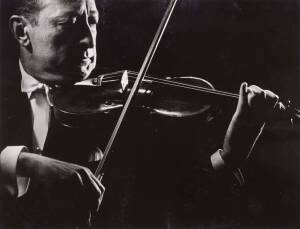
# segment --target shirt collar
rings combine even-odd
[[[22,61],[19,61],[19,65],[22,78],[21,83],[21,92],[27,93],[28,97],[29,99],[34,91],[44,88],[45,90],[47,86],[46,85],[42,83],[37,80],[32,76],[25,71],[21,62]]]
[[[48,103],[51,107],[53,105],[50,98],[51,97],[49,92],[50,88],[47,85],[40,82],[32,76],[25,71],[21,62],[20,60],[19,62],[20,70],[22,78],[21,83],[21,92],[26,93],[28,97],[30,100],[33,93],[34,92],[38,90],[44,90]]]

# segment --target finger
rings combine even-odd
[[[239,99],[237,109],[240,110],[242,109],[244,103],[246,102],[247,98],[247,92],[248,86],[246,82],[243,82],[240,87],[239,92]]]
[[[97,212],[98,212],[102,201],[105,190],[105,188],[99,179],[98,179],[94,176],[92,176],[92,178],[98,186],[98,187],[100,191],[98,201],[98,205],[96,211]]]
[[[78,200],[77,198],[82,196],[84,192],[84,182],[81,175],[77,172],[74,172],[70,177],[66,186],[66,187],[71,194],[72,195],[75,197],[75,201],[78,202]]]
[[[81,171],[83,179],[85,183],[84,182],[85,191],[87,196],[85,198],[89,199],[88,200],[88,208],[94,212],[95,211],[98,209],[101,202],[101,198],[103,193],[102,190],[104,190],[104,188],[102,184],[100,182],[96,181],[97,179],[92,173],[89,169],[85,168]]]
[[[247,90],[248,92],[248,96],[250,93],[250,96],[257,96],[255,97],[260,96],[262,98],[264,98],[265,94],[265,93],[263,89],[255,85],[250,85]]]
[[[91,211],[88,212],[88,215],[87,219],[88,217],[87,222],[87,226],[90,227],[92,226],[92,215]]]
[[[91,177],[93,180],[97,185],[101,192],[104,192],[105,190],[105,188],[101,182],[101,180],[97,178],[93,175]]]
[[[263,106],[265,103],[266,92],[261,88],[255,85],[252,85],[248,87],[248,100],[247,102],[250,108],[253,109]]]
[[[264,90],[261,88],[255,85],[251,85],[249,88],[250,93],[248,97],[248,101],[251,107],[255,103],[256,106],[270,108],[274,108],[276,105],[279,99],[279,98],[276,94],[269,90]]]
[[[268,90],[264,90],[265,92],[265,98],[267,102],[270,107],[275,108],[279,100],[279,96],[272,92],[273,91]]]
[[[248,85],[246,82],[243,82],[240,87],[239,94],[241,97],[242,98],[243,98],[247,95],[247,91]]]
[[[80,211],[81,209],[80,215],[76,216],[76,218],[72,220],[75,220],[76,224],[75,223],[77,229],[78,228],[88,228],[92,226],[92,215],[90,210],[84,210],[83,212],[81,208]]]
[[[264,90],[259,87],[255,85],[250,85],[247,90],[248,92],[248,102],[250,106],[251,104],[251,103],[254,98],[258,98],[260,95],[262,99],[263,97],[264,99]]]
[[[264,94],[263,89],[256,85],[251,85],[248,87],[248,91],[249,90],[255,94],[263,94],[263,92]]]
[[[97,178],[97,179],[101,182],[104,175],[104,173],[102,173],[98,175]]]
[[[85,227],[89,225],[89,221],[90,215],[88,210],[87,207],[85,199],[83,198],[86,194],[84,187],[85,183],[84,178],[77,170],[72,176],[70,180],[70,182],[73,184],[70,186],[67,185],[69,195],[67,196],[72,196],[73,207],[70,208],[68,213],[72,215],[72,219],[77,226],[85,226]]]

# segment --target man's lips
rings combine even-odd
[[[95,50],[93,49],[89,49],[83,50],[79,48],[75,48],[75,46],[71,52],[73,53],[70,55],[70,62],[76,65],[88,65],[95,61]]]
[[[89,65],[92,61],[92,59],[90,58],[85,58],[81,59],[79,63],[82,65]]]

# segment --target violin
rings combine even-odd
[[[91,126],[100,121],[119,114],[132,88],[133,83],[137,76],[137,72],[123,70],[98,76],[68,87],[58,88],[53,91],[53,98],[54,112],[56,119],[65,126],[72,127]],[[189,76],[162,79],[154,77],[146,76],[139,89],[136,101],[133,106],[137,109],[142,110],[148,114],[163,116],[171,118],[181,118],[199,115],[208,110],[212,105],[213,100],[217,101],[217,97],[224,95],[229,98],[239,98],[235,94],[216,91],[211,83],[201,78]],[[210,97],[210,102],[206,101],[208,96]],[[207,95],[202,92],[207,92]]]
[[[94,78],[88,79],[71,86],[58,88],[53,91],[53,98],[54,114],[56,118],[62,125],[70,127],[77,128],[84,126],[92,126],[104,120],[111,119],[120,113],[131,90],[138,73],[133,71],[122,70],[111,73],[100,75]],[[172,118],[182,118],[200,115],[206,112],[215,104],[220,104],[220,102],[236,103],[240,95],[237,94],[216,90],[210,82],[202,78],[191,76],[174,77],[174,78],[167,77],[163,79],[146,75],[138,91],[137,98],[134,104],[135,109],[142,110],[150,115],[157,115]],[[300,112],[289,101],[286,106],[279,102],[277,106],[285,118],[292,119],[299,118]]]

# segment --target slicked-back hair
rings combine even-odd
[[[42,8],[42,0],[13,0],[14,2],[14,14],[21,15],[28,19],[32,24],[38,24],[37,16],[40,11]]]

